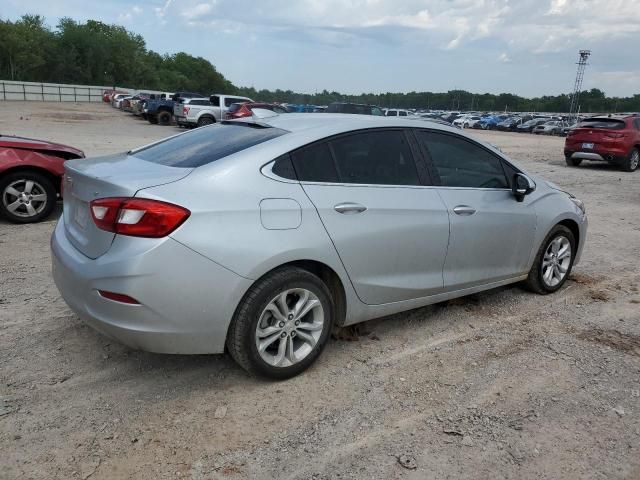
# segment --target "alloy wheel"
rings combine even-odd
[[[18,217],[25,218],[29,218],[37,215],[45,209],[47,204],[47,194],[45,188],[36,181],[23,179],[19,179],[12,182],[7,185],[2,193],[2,202],[7,211]]]
[[[288,367],[301,361],[311,353],[322,335],[324,327],[324,311],[321,302],[315,294],[307,289],[297,288],[283,291],[271,300],[262,312],[256,328],[255,337],[256,348],[263,361],[272,366],[279,367]]]
[[[632,153],[630,160],[630,168],[631,170],[635,170],[640,162],[640,151],[636,148]]]
[[[572,250],[570,241],[565,236],[557,236],[549,244],[544,254],[542,261],[542,279],[548,287],[554,287],[561,283],[569,270],[572,258]]]

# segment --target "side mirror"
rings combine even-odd
[[[522,202],[525,196],[535,191],[536,187],[535,183],[527,176],[521,173],[516,173],[513,178],[512,187],[512,191],[518,202]]]

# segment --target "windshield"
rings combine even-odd
[[[173,137],[161,142],[130,153],[137,158],[154,163],[173,167],[192,168],[198,167],[218,160],[248,148],[280,136],[288,132],[277,128],[266,128],[248,123],[235,123],[231,124],[219,124],[198,128],[190,132]]]

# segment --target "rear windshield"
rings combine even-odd
[[[240,103],[235,103],[231,105],[230,104],[228,111],[231,113],[233,113],[239,110],[240,110],[242,104]]]
[[[588,119],[579,124],[580,128],[608,129],[625,129],[625,122],[620,120],[607,118],[598,119]]]
[[[198,128],[190,132],[174,137],[140,150],[131,153],[134,157],[154,163],[173,167],[194,168],[213,162],[240,151],[288,133],[284,130],[271,127],[266,128],[246,123],[236,123],[234,124],[217,124],[210,126]]]

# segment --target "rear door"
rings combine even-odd
[[[502,280],[525,273],[532,248],[536,224],[536,213],[530,196],[526,196],[522,202],[517,202],[511,191],[510,179],[516,171],[512,166],[484,147],[464,137],[450,133],[420,130],[415,133],[430,159],[433,175],[440,184],[437,189],[449,213],[451,233],[443,274],[445,288],[449,291]]]
[[[449,223],[447,211],[436,190],[428,186],[429,180],[423,163],[416,164],[410,143],[411,139],[403,129],[371,129],[347,134],[308,146],[293,153],[292,158],[297,175],[305,191],[315,206],[327,231],[330,236],[360,299],[367,304],[381,304],[421,297],[440,292],[443,288],[442,272],[449,235]]]

